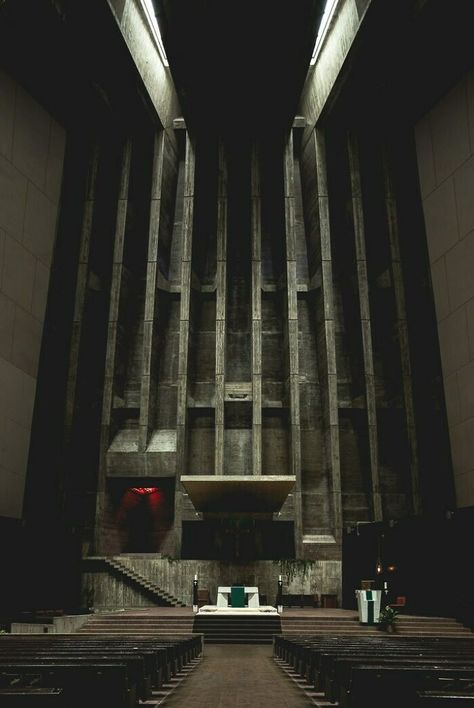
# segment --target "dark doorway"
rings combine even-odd
[[[154,553],[159,552],[163,542],[172,527],[174,502],[173,486],[172,480],[162,479],[156,480],[149,479],[136,481],[131,480],[116,482],[111,485],[111,498],[113,510],[112,517],[116,532],[119,538],[120,552],[125,553]]]
[[[183,521],[182,550],[182,557],[186,559],[194,559],[223,560],[237,562],[250,562],[260,560],[274,560],[294,557],[294,525],[292,521],[277,521],[247,518],[230,518],[226,519],[208,519],[201,521]]]

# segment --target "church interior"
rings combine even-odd
[[[0,0],[0,706],[80,706],[95,697],[105,706],[317,706],[450,708],[474,704],[474,289],[474,58],[469,0],[299,0],[222,2],[207,0]]]

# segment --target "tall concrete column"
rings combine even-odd
[[[159,278],[158,249],[160,233],[162,184],[163,186],[165,131],[155,134],[152,174],[152,186],[151,190],[146,285],[144,317],[141,393],[140,397],[139,452],[145,452],[153,425],[153,414],[155,410],[156,398],[157,379],[154,365],[156,361],[154,354],[158,336],[158,314],[157,294]]]
[[[370,466],[372,489],[372,508],[374,521],[380,521],[383,517],[380,488],[378,458],[378,445],[374,370],[372,338],[365,240],[365,231],[358,143],[356,137],[352,134],[348,134],[348,145],[351,191],[355,246],[357,277],[362,335],[365,385],[368,431]]]
[[[99,469],[97,491],[95,534],[96,538],[96,551],[100,552],[100,545],[102,541],[102,528],[105,505],[106,473],[105,457],[111,440],[112,415],[116,361],[118,325],[123,279],[123,260],[128,204],[132,149],[131,141],[127,140],[123,149],[119,191],[117,200],[115,233],[108,326],[104,387],[102,409],[102,421]]]
[[[413,513],[418,514],[422,513],[420,488],[418,450],[416,431],[410,357],[410,351],[406,310],[405,291],[400,253],[399,236],[399,223],[396,199],[388,156],[386,152],[383,156],[385,199],[391,259],[391,264],[395,301],[403,387],[407,432],[410,455],[410,471]]]
[[[84,308],[89,270],[89,255],[96,199],[97,182],[100,159],[100,146],[95,143],[90,160],[84,201],[79,258],[78,265],[76,289],[68,376],[65,421],[65,430],[70,433],[74,415],[76,395],[77,380]]]
[[[188,134],[186,134],[184,187],[182,255],[181,262],[181,292],[178,367],[177,423],[176,436],[176,475],[175,498],[175,517],[174,521],[175,535],[175,556],[178,557],[181,549],[182,523],[183,489],[180,480],[181,475],[185,473],[187,430],[188,371],[191,303],[192,253],[194,202],[195,164],[195,154],[194,147]]]
[[[262,475],[262,322],[261,303],[262,281],[261,254],[261,197],[259,151],[255,143],[252,150],[251,169],[251,237],[252,279],[252,405],[253,412],[252,417],[252,470],[254,475]]]
[[[342,520],[340,457],[338,405],[336,346],[335,337],[335,304],[332,265],[331,230],[330,226],[325,134],[319,129],[314,129],[309,145],[309,158],[312,164],[314,159],[316,175],[316,201],[317,219],[319,230],[319,252],[317,256],[319,260],[319,269],[321,280],[321,296],[317,301],[317,330],[319,377],[321,384],[321,392],[325,447],[325,464],[328,476],[331,482],[333,534],[336,540],[341,541]]]
[[[216,359],[215,382],[215,475],[224,475],[224,424],[225,362],[226,313],[227,265],[227,170],[226,159],[223,141],[220,139],[218,151],[217,231],[217,259],[216,282]]]
[[[291,450],[291,473],[295,476],[294,499],[295,548],[297,556],[301,556],[302,550],[302,491],[301,468],[301,438],[300,415],[299,376],[298,331],[296,259],[295,214],[294,176],[293,135],[291,131],[284,148],[284,185],[285,219],[286,271],[286,283],[287,291],[286,310],[288,375],[287,384],[290,412]]]

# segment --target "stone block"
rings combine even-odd
[[[415,127],[415,134],[420,190],[423,199],[434,190],[436,186],[436,178],[431,130],[430,118],[426,116],[418,122]]]
[[[455,474],[454,478],[456,497],[456,501],[457,507],[461,508],[466,506],[470,506],[469,481],[470,473],[465,473],[463,474]]]
[[[440,323],[438,328],[442,363],[444,376],[447,376],[468,363],[469,359],[469,347],[467,327],[466,308],[460,308]]]
[[[58,123],[52,119],[51,124],[50,136],[46,172],[46,183],[45,190],[48,197],[55,203],[59,202],[62,180],[64,159],[66,140],[66,130]]]
[[[474,299],[474,231],[471,231],[465,238],[454,246],[446,255],[446,268],[451,308],[454,310],[471,299]]]
[[[446,274],[446,262],[444,256],[431,265],[431,275],[433,291],[436,309],[436,313],[437,321],[439,322],[450,314],[451,308],[449,297],[448,284]]]
[[[470,359],[474,359],[474,300],[471,300],[466,306],[467,321],[468,331],[469,351]]]
[[[12,154],[14,122],[16,88],[17,88],[16,82],[7,74],[0,69],[0,104],[1,108],[0,113],[0,153],[11,161]]]
[[[19,240],[22,236],[25,213],[25,207],[27,187],[27,180],[10,162],[0,155],[0,227]]]
[[[0,291],[3,287],[3,273],[5,258],[5,247],[6,235],[4,231],[0,228]]]
[[[474,70],[471,70],[467,77],[467,99],[468,107],[469,127],[469,131],[470,135],[471,145],[474,145]]]
[[[474,418],[474,359],[465,366],[458,370],[457,377],[459,396],[459,403],[460,419],[464,421],[469,418]],[[474,456],[473,459],[473,467],[474,465]],[[473,447],[473,455],[474,453],[474,445]]]
[[[28,250],[35,255],[48,267],[51,263],[53,254],[56,230],[57,207],[33,184],[29,183],[27,193],[23,243]]]
[[[35,275],[33,293],[32,306],[31,310],[33,315],[42,323],[44,321],[46,309],[49,285],[50,273],[49,269],[38,260],[36,260],[35,267]]]
[[[423,204],[428,248],[431,263],[436,261],[450,249],[458,240],[458,235],[457,214],[453,179],[449,178],[444,182],[424,200]]]
[[[21,476],[25,476],[28,457],[30,436],[30,431],[28,427],[23,426],[7,417],[5,417],[2,424],[3,431],[2,438],[0,442],[0,462],[6,469],[15,474]]]
[[[0,356],[8,360],[9,361],[11,357],[15,311],[15,303],[0,292]]]
[[[12,346],[12,363],[26,373],[35,378],[37,374],[42,335],[42,324],[37,321],[31,314],[18,307],[16,307],[13,341]]]
[[[24,477],[11,472],[5,468],[0,464],[0,516],[20,519],[22,514],[24,487],[25,480]]]
[[[35,274],[35,267],[36,259],[27,249],[7,234],[5,239],[4,258],[3,281],[3,291],[8,297],[27,311],[31,310],[33,294]]]
[[[435,107],[429,114],[432,131],[434,161],[437,181],[438,185],[455,171],[470,155],[470,146],[467,101],[467,85],[465,79],[456,85]]]
[[[452,452],[453,470],[455,475],[467,473],[472,470],[472,461],[474,458],[474,417],[473,417],[450,428],[451,454]]]
[[[44,190],[46,185],[46,179],[51,122],[51,118],[41,105],[20,86],[18,86],[16,100],[15,125],[13,144],[13,164],[30,180],[39,188]]]
[[[448,421],[448,425],[450,428],[461,421],[461,416],[460,401],[458,385],[457,373],[454,373],[449,376],[444,376],[444,390]]]
[[[2,409],[8,416],[13,421],[27,428],[30,426],[33,412],[36,384],[35,379],[19,369],[11,363],[0,358],[0,389],[2,397]]]
[[[474,186],[474,157],[470,157],[455,173],[454,178],[455,192],[458,217],[459,235],[461,239],[467,234],[474,229],[474,201],[472,197]]]

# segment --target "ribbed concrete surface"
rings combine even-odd
[[[272,647],[267,646],[223,645],[205,646],[204,656],[200,664],[164,703],[165,708],[251,708],[306,708],[314,705],[293,682],[278,668],[272,657]]]

